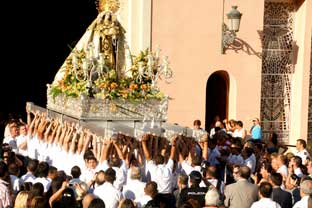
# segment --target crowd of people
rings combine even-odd
[[[97,208],[104,207],[113,208],[144,207],[197,208],[201,207],[262,208],[303,208],[312,207],[312,161],[309,153],[306,149],[306,141],[298,138],[295,152],[288,151],[284,146],[279,145],[277,135],[273,134],[267,142],[262,139],[261,127],[259,119],[255,118],[253,127],[249,133],[244,129],[242,121],[230,120],[216,121],[211,129],[203,130],[199,120],[194,121],[194,131],[205,132],[194,137],[188,137],[184,135],[175,135],[169,138],[149,134],[145,134],[140,138],[134,138],[120,133],[106,138],[76,124],[49,117],[44,113],[34,112],[28,112],[27,122],[16,120],[9,121],[5,133],[1,148],[0,173],[0,208],[70,207]]]

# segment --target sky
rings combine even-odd
[[[2,51],[1,82],[1,93],[2,101],[0,107],[0,129],[10,113],[22,116],[22,118],[26,116],[25,107],[27,102],[33,102],[40,106],[45,107],[46,103],[46,84],[52,83],[54,76],[69,54],[71,50],[84,33],[91,22],[95,19],[97,12],[94,0],[36,0],[26,1],[19,0],[15,1],[7,1],[1,6],[2,10],[1,26],[2,42],[1,47]]]

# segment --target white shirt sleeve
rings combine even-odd
[[[187,175],[188,175],[193,171],[193,167],[184,160],[181,164],[182,169],[183,169],[186,174]]]
[[[152,173],[153,172],[155,172],[157,167],[154,162],[153,160],[150,160],[146,162],[146,167],[148,171]]]
[[[109,167],[109,165],[107,160],[102,161],[104,162],[98,164],[97,169],[96,167],[97,171],[103,170],[104,171],[106,171]]]
[[[174,163],[175,162],[171,159],[169,159],[166,165],[166,167],[170,169],[172,171],[173,171]]]

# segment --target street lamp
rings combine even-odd
[[[223,4],[222,23],[222,40],[221,53],[224,54],[225,54],[226,47],[227,48],[233,43],[236,37],[236,34],[239,30],[242,13],[241,13],[237,10],[237,6],[232,6],[232,10],[227,14],[227,17],[229,21],[229,26],[227,26],[224,22],[224,2],[223,0]]]

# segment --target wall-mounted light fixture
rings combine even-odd
[[[229,25],[226,25],[224,21],[224,0],[223,0],[223,4],[222,21],[222,40],[221,53],[224,54],[225,54],[226,47],[227,48],[233,43],[236,37],[236,34],[239,30],[242,13],[241,13],[237,10],[237,6],[232,6],[232,10],[227,14],[227,17],[229,21]]]

